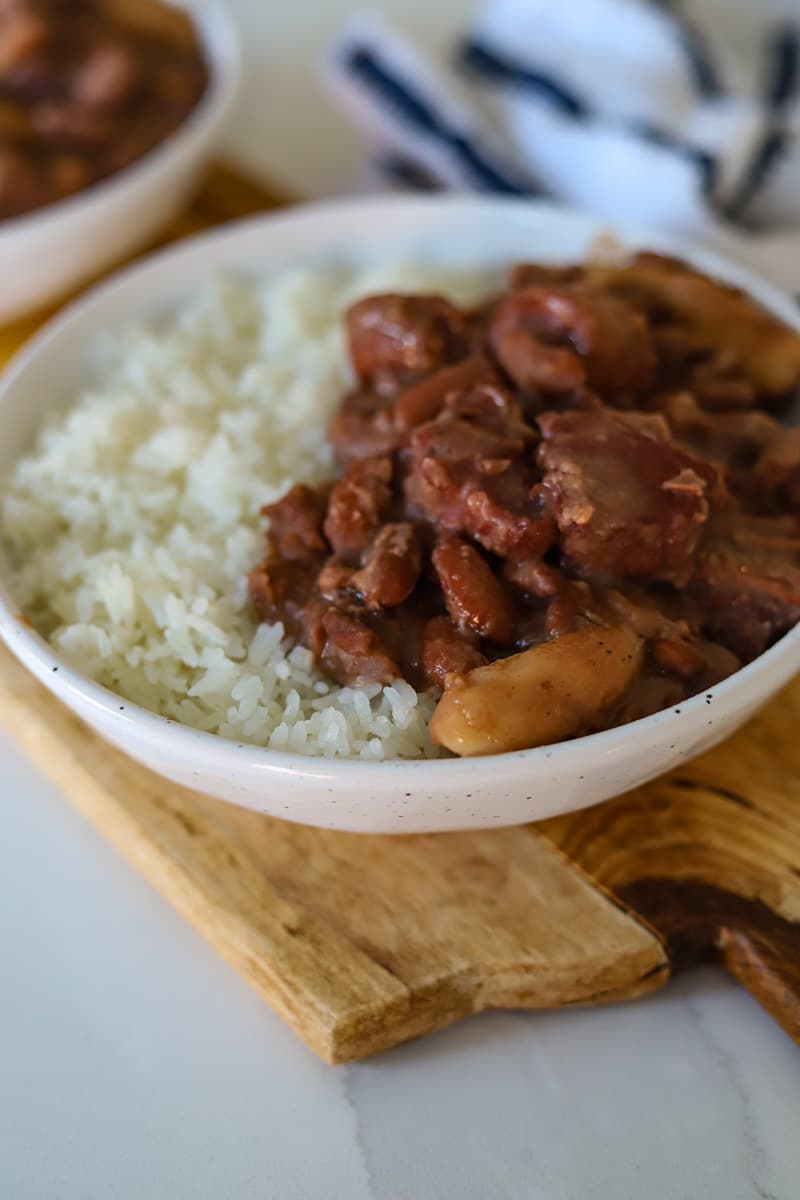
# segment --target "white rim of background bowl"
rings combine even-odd
[[[26,668],[43,682],[57,672],[65,691],[79,697],[84,705],[100,711],[121,730],[125,724],[141,728],[154,748],[167,743],[172,754],[183,744],[184,753],[203,762],[212,760],[216,769],[241,766],[242,759],[270,774],[300,775],[313,779],[345,782],[355,768],[361,782],[386,781],[387,771],[409,773],[417,784],[434,773],[454,775],[451,785],[466,784],[478,764],[549,760],[553,769],[568,756],[591,750],[599,763],[615,758],[632,736],[646,737],[668,722],[674,725],[677,739],[685,730],[698,729],[707,720],[709,696],[714,701],[717,718],[738,709],[737,692],[749,682],[771,673],[785,657],[797,654],[800,667],[800,623],[763,654],[715,686],[672,707],[621,726],[550,745],[471,758],[402,759],[368,760],[311,756],[242,743],[161,716],[92,681],[54,652],[52,646],[28,623],[0,577],[0,637]],[[51,341],[60,337],[78,317],[149,274],[159,274],[172,263],[227,240],[244,242],[264,224],[301,227],[338,214],[365,210],[424,215],[447,206],[466,212],[484,207],[526,210],[554,220],[568,218],[592,222],[592,218],[564,206],[529,200],[437,196],[420,198],[389,197],[316,203],[233,222],[167,247],[94,286],[54,317],[15,355],[0,378],[0,407],[20,376]],[[616,230],[623,244],[639,245],[680,255],[704,270],[744,290],[799,333],[800,316],[787,296],[743,267],[676,237],[635,229]],[[245,264],[231,255],[230,269],[243,269]],[[614,228],[597,220],[597,228],[613,234]]]
[[[241,49],[237,29],[227,8],[212,0],[199,0],[182,6],[190,16],[198,34],[208,70],[209,78],[204,92],[194,107],[174,130],[141,157],[107,177],[75,193],[0,223],[0,248],[22,236],[40,232],[81,210],[88,214],[134,184],[156,175],[205,137],[206,133],[224,121],[236,94],[241,74]]]

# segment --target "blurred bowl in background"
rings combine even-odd
[[[184,122],[159,145],[128,167],[72,196],[0,224],[0,322],[8,322],[67,295],[73,289],[145,245],[179,212],[216,146],[237,89],[240,75],[240,49],[237,31],[227,10],[217,3],[201,0],[186,6],[194,22],[209,68],[209,81],[203,96]]]

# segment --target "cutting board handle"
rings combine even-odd
[[[718,961],[750,992],[795,1041],[800,1042],[800,924],[787,920],[759,899],[748,898],[709,883],[688,880],[646,879],[619,889],[620,897],[665,940],[673,972],[706,961]],[[800,902],[800,883],[798,879],[798,898]]]
[[[673,972],[700,962],[715,961],[724,966],[800,1044],[800,805],[795,781],[800,777],[800,744],[796,735],[800,713],[800,686],[795,682],[735,738],[674,773],[593,810],[571,814],[538,826],[562,851],[645,922],[663,940]]]

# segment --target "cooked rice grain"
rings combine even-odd
[[[265,280],[219,279],[158,325],[128,329],[97,347],[95,382],[42,428],[34,447],[4,481],[2,502],[4,546],[12,565],[11,587],[19,604],[63,656],[101,685],[161,715],[230,739],[297,753],[369,759],[435,755],[426,731],[435,699],[398,680],[392,687],[339,688],[314,668],[309,651],[290,645],[280,625],[256,624],[247,601],[246,574],[261,557],[263,530],[257,512],[298,480],[317,481],[332,470],[325,428],[349,381],[340,312],[353,298],[379,289],[436,290],[463,302],[477,298],[486,284],[478,277],[402,265],[355,275],[340,271],[293,270]]]

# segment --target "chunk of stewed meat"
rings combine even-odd
[[[433,553],[433,563],[450,617],[460,631],[469,630],[489,640],[499,643],[508,643],[513,637],[515,616],[513,603],[503,585],[488,563],[472,545],[455,535],[448,535],[440,540]]]
[[[286,559],[300,559],[316,554],[326,554],[329,548],[321,529],[327,506],[328,488],[313,489],[304,484],[296,484],[277,502],[264,506],[261,513],[269,520],[269,531],[277,552]]]
[[[393,411],[395,428],[404,433],[438,416],[449,399],[460,397],[480,387],[499,389],[501,382],[497,372],[485,358],[475,356],[452,366],[445,366],[404,391],[397,398]]]
[[[391,486],[393,467],[390,458],[381,457],[354,462],[332,488],[323,527],[324,533],[334,552],[346,558],[359,556],[377,535],[391,505]]]
[[[696,271],[680,260],[651,253],[640,253],[628,264],[617,266],[604,265],[591,268],[589,274],[594,284],[611,289],[637,303],[656,318],[685,328],[708,346],[735,355],[742,377],[752,385],[754,397],[759,394],[768,399],[778,399],[795,390],[800,382],[800,336],[776,317],[751,301],[743,292]]]
[[[422,458],[405,480],[406,497],[413,511],[421,514],[445,531],[466,533],[499,557],[528,559],[540,556],[553,544],[555,523],[534,488],[537,475],[532,465],[509,465],[498,476],[484,475],[474,466],[443,463],[431,456]]]
[[[544,413],[538,421],[544,440],[539,453],[546,491],[552,499],[565,558],[588,578],[604,582],[617,578],[662,581],[683,586],[691,576],[698,544],[713,503],[721,502],[723,491],[716,468],[679,450],[667,440],[639,431],[622,415],[607,410],[599,412]]]
[[[479,384],[448,394],[443,408],[435,418],[415,429],[411,439],[411,447],[417,457],[421,455],[451,462],[471,461],[477,464],[488,464],[488,470],[494,474],[491,464],[521,457],[538,439],[535,431],[524,418],[519,400],[507,387],[495,384]]]
[[[790,432],[772,417],[762,411],[712,413],[702,408],[693,393],[685,390],[666,394],[659,398],[660,409],[674,438],[699,456],[710,459],[726,468],[752,467],[762,451],[775,442],[790,436]]]
[[[769,440],[760,453],[753,469],[753,481],[763,496],[770,500],[775,508],[781,508],[800,513],[800,428],[788,430],[776,425],[775,436]]]
[[[610,402],[627,403],[651,386],[655,359],[646,320],[624,301],[582,287],[532,285],[509,295],[496,307],[489,330],[490,342],[503,368],[521,388],[555,392],[573,392],[587,385]]]
[[[512,327],[495,335],[493,345],[499,363],[515,383],[525,391],[551,393],[577,393],[588,384],[586,369],[580,357],[574,350],[547,343],[527,330]]]
[[[338,463],[343,469],[365,458],[390,455],[402,445],[403,436],[395,427],[393,403],[374,392],[359,390],[346,395],[330,423],[328,437]]]
[[[422,633],[420,657],[424,680],[430,686],[445,687],[454,680],[465,676],[472,670],[484,664],[487,660],[478,647],[476,636],[459,629],[448,616],[436,616],[427,622]]]
[[[690,390],[702,409],[712,412],[748,411],[756,402],[756,391],[752,382],[743,372],[736,348],[716,346],[705,337],[682,325],[665,324],[656,328],[653,335],[659,360],[659,373],[661,385],[670,390]]]
[[[689,385],[703,408],[711,412],[747,411],[753,407],[756,397],[754,385],[747,379],[741,377],[738,356],[735,352],[717,351],[709,357],[708,361],[693,369],[689,379]]]
[[[367,297],[351,306],[345,317],[350,358],[357,375],[366,384],[381,391],[392,392],[435,370],[464,356],[468,347],[464,315],[445,299],[435,296],[418,296],[389,293]]]
[[[270,557],[248,575],[248,590],[251,601],[260,619],[267,622],[282,622],[289,635],[308,645],[306,615],[310,598],[315,590],[316,569],[313,562]]]
[[[500,475],[462,485],[462,528],[491,552],[502,558],[527,559],[544,554],[552,545],[555,537],[555,524],[544,494],[538,484],[532,484],[532,473],[520,465],[517,470],[504,472]]]
[[[719,464],[731,491],[763,515],[800,509],[800,429],[788,429],[762,410],[740,412],[710,412],[702,409],[691,393],[682,392],[663,397],[663,410],[676,439],[696,453]]]
[[[702,409],[692,392],[680,391],[659,397],[659,405],[675,441],[694,455],[714,462],[719,468],[730,492],[758,512],[773,511],[785,502],[791,504],[793,461],[796,457],[798,443],[794,431],[788,430],[767,413],[756,409],[739,412],[712,412]]]
[[[367,609],[393,608],[403,603],[414,589],[419,579],[422,567],[422,541],[421,530],[411,522],[398,522],[385,525],[365,553],[362,568],[351,577],[350,585],[360,596]]]
[[[322,618],[322,625],[325,635],[325,643],[320,657],[324,666],[336,680],[344,684],[358,685],[377,683],[385,685],[402,676],[402,671],[377,633],[363,620],[354,614],[331,607]]]
[[[758,518],[739,513],[725,515],[716,521],[698,558],[690,589],[702,610],[703,629],[706,636],[724,645],[745,662],[761,653],[800,619],[800,528],[794,517]]]
[[[533,454],[535,432],[523,422],[518,404],[501,389],[481,388],[454,402],[448,402],[440,416],[416,429],[411,439],[408,469],[404,485],[406,498],[412,509],[448,532],[464,532],[501,557],[532,558],[541,555],[552,542],[554,527],[540,494],[534,491],[539,478]]]

